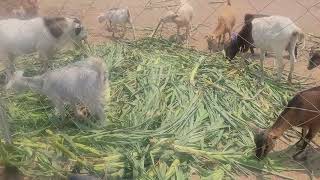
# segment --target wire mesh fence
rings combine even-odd
[[[119,41],[120,45],[93,46],[94,50],[83,48],[78,51],[69,51],[57,55],[52,63],[53,69],[87,57],[87,52],[104,58],[110,71],[111,94],[107,107],[109,126],[97,127],[94,122],[94,118],[79,121],[72,112],[67,110],[67,123],[54,113],[54,109],[48,99],[35,93],[5,93],[5,101],[0,100],[0,123],[6,141],[11,142],[8,122],[10,122],[14,141],[13,145],[24,147],[20,149],[16,147],[13,151],[20,155],[16,157],[4,157],[9,154],[5,149],[1,151],[1,158],[8,162],[38,163],[51,168],[44,168],[33,165],[27,170],[25,165],[19,170],[28,175],[42,174],[46,176],[57,175],[63,177],[66,170],[74,169],[65,166],[78,166],[99,177],[103,177],[102,172],[106,172],[110,177],[153,178],[167,177],[184,178],[194,173],[210,177],[218,177],[220,172],[230,177],[235,169],[240,170],[239,176],[255,174],[250,168],[250,158],[240,160],[240,156],[248,156],[252,153],[247,146],[252,143],[250,128],[241,133],[240,128],[244,128],[248,125],[245,116],[250,120],[260,117],[264,121],[254,121],[259,125],[271,124],[271,119],[283,108],[282,101],[287,101],[293,93],[307,88],[301,84],[293,87],[272,82],[262,89],[256,88],[252,91],[247,87],[254,86],[255,76],[251,74],[256,67],[250,67],[243,80],[238,77],[237,72],[229,71],[230,66],[218,61],[213,65],[208,61],[215,60],[208,56],[199,65],[196,56],[205,56],[201,53],[193,54],[186,53],[184,49],[178,49],[172,55],[164,48],[171,62],[172,68],[153,60],[153,56],[164,59],[159,48],[155,45],[156,54],[147,54],[142,48],[152,51],[149,47],[131,48],[139,45],[133,43],[124,47]],[[167,0],[159,1],[126,1],[116,0],[107,2],[98,0],[86,1],[65,0],[51,1],[40,1],[40,15],[76,16],[80,18],[88,30],[89,38],[93,44],[97,41],[109,41],[103,28],[98,26],[97,15],[107,9],[128,6],[140,38],[149,36],[163,14],[169,10],[178,10],[181,5],[176,1]],[[191,39],[192,45],[202,51],[206,45],[204,36],[212,32],[216,24],[219,13],[225,2],[212,3],[201,1],[187,0],[182,3],[190,3],[195,9]],[[224,93],[226,89],[233,91],[230,95],[214,91],[216,95],[206,92],[199,92],[191,86],[183,84],[179,87],[168,88],[166,82],[174,83],[178,80],[189,81],[183,78],[179,79],[181,75],[190,76],[175,61],[179,61],[190,72],[199,73],[202,91],[208,91],[213,89],[206,89],[209,85],[219,89]],[[311,2],[290,1],[290,7],[302,7],[302,11],[291,13],[293,22],[299,24],[303,18],[312,16],[314,24],[320,23],[317,12],[319,2]],[[242,3],[248,5],[239,7],[242,15],[248,11],[258,14],[280,2],[272,0],[260,4],[258,8],[252,0],[241,1],[231,0],[232,5],[236,8]],[[25,74],[34,76],[39,68],[36,56],[31,55],[17,60],[17,68],[26,69]],[[193,163],[189,164],[176,157],[187,154],[193,159]],[[244,24],[242,16],[238,18],[234,31],[239,31]],[[297,166],[302,167],[310,174],[314,175],[314,171],[297,161],[292,160]],[[167,153],[168,159],[161,156],[163,150],[176,152],[177,156]],[[289,177],[266,170],[262,166],[257,169],[285,178]],[[175,27],[168,26],[166,35],[175,34]],[[162,99],[161,96],[172,94],[172,99]],[[228,74],[221,73],[217,67],[227,70]],[[67,162],[59,158],[68,158],[75,162]],[[242,104],[243,109],[237,109],[236,103]],[[247,151],[242,154],[237,153],[241,148]],[[192,74],[189,82],[195,82],[194,78]],[[275,86],[283,86],[281,90],[276,90]],[[217,104],[223,104],[223,108],[213,106]],[[273,163],[271,167],[277,168],[278,163]],[[314,150],[318,155],[318,149],[312,144]],[[173,56],[182,56],[186,58],[177,59]],[[217,163],[210,166],[208,160]],[[162,104],[161,100],[165,100],[169,105]],[[231,137],[238,133],[241,138]],[[228,143],[222,143],[224,138],[228,139]],[[291,160],[285,152],[281,154]],[[221,58],[218,52],[214,58]],[[214,147],[220,145],[225,149],[221,149]],[[30,158],[24,161],[18,158]],[[206,77],[206,73],[210,74],[211,78]],[[47,160],[52,155],[55,159]],[[267,93],[275,93],[268,97]],[[9,105],[5,109],[4,102]],[[33,152],[32,148],[40,148]],[[207,69],[205,65],[215,70]],[[283,6],[282,9],[291,10]],[[307,58],[301,54],[300,58]],[[268,110],[261,110],[262,106]],[[37,140],[34,146],[30,145]],[[259,93],[252,94],[254,90]],[[147,41],[147,45],[153,43]],[[257,103],[263,103],[260,107]],[[56,159],[58,165],[54,165]]]

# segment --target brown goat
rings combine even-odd
[[[276,121],[272,126],[266,130],[256,129],[257,133],[254,139],[256,146],[256,154],[257,158],[262,159],[272,150],[274,146],[275,140],[282,136],[284,132],[294,126],[302,128],[302,135],[300,140],[295,144],[298,148],[298,152],[293,156],[295,160],[300,160],[305,157],[302,155],[306,147],[311,141],[320,129],[320,86],[319,86],[301,92],[294,96],[292,100],[290,100],[287,106],[279,116]]]
[[[11,166],[0,166],[0,180],[30,180],[30,178],[23,176],[19,170],[15,167]]]
[[[230,0],[227,0],[227,3],[222,11],[222,12],[218,17],[218,24],[213,33],[212,34],[205,37],[207,40],[208,45],[208,49],[211,53],[213,49],[214,40],[215,41],[217,37],[218,39],[218,46],[219,48],[220,44],[224,44],[225,38],[225,34],[229,33],[229,39],[231,39],[231,33],[236,21],[236,20],[233,9],[231,6]],[[221,43],[221,39],[222,37],[222,41]]]

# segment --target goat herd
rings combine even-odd
[[[102,59],[95,57],[88,57],[85,61],[80,61],[52,71],[48,71],[48,61],[57,50],[68,43],[78,44],[87,39],[87,32],[80,20],[76,18],[58,17],[35,17],[23,19],[19,17],[0,20],[0,57],[6,68],[6,89],[23,90],[31,90],[45,95],[54,103],[56,110],[64,117],[64,104],[69,104],[74,110],[76,115],[82,116],[79,108],[86,107],[90,114],[97,115],[100,120],[105,120],[104,107],[102,97],[104,90],[108,85],[108,78],[105,64]],[[261,74],[261,81],[263,81],[263,61],[267,51],[276,52],[277,78],[281,79],[283,69],[282,54],[285,50],[289,52],[290,60],[290,72],[287,80],[291,83],[294,64],[296,62],[298,42],[305,44],[304,33],[288,17],[253,14],[245,14],[243,28],[237,33],[232,33],[236,19],[231,6],[230,0],[228,0],[218,18],[218,24],[213,33],[207,36],[208,49],[212,52],[216,39],[218,39],[218,47],[223,44],[225,55],[231,61],[238,52],[246,52],[250,49],[254,53],[253,48],[260,48]],[[298,160],[305,157],[305,148],[320,129],[320,118],[319,114],[320,104],[320,87],[315,87],[310,89],[300,92],[292,99],[271,128],[264,130],[252,127],[258,131],[255,136],[256,156],[260,159],[266,156],[274,146],[274,141],[282,135],[285,131],[293,126],[302,127],[302,136],[297,145],[299,149],[294,158]],[[114,37],[119,25],[124,27],[123,37],[126,31],[126,22],[132,26],[134,37],[136,37],[129,9],[112,8],[98,17],[98,22],[105,22],[106,28]],[[178,36],[181,28],[186,28],[186,42],[188,42],[193,14],[193,7],[185,0],[181,0],[181,6],[177,12],[169,11],[159,22],[164,23],[176,23]],[[39,59],[43,62],[42,75],[31,77],[24,77],[22,71],[15,71],[14,62],[16,57],[35,52],[39,52]],[[320,64],[320,51],[316,49],[311,49],[308,70],[312,69]],[[225,45],[225,34],[229,35],[229,42]]]

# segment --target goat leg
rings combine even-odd
[[[121,38],[125,38],[124,37],[127,31],[127,27],[125,23],[123,26],[123,32],[121,36]]]
[[[221,39],[221,35],[219,35],[218,40],[218,49],[220,47]]]
[[[303,144],[299,150],[293,157],[295,160],[305,160],[306,158],[305,154],[304,152],[307,146],[311,141],[317,133],[318,132],[318,128],[310,128],[307,134],[303,143]]]
[[[301,134],[301,138],[300,139],[295,145],[296,147],[300,149],[300,147],[301,149],[305,140],[305,137],[307,133],[308,129],[306,128],[302,128]]]
[[[265,57],[265,51],[263,50],[261,50],[260,57],[260,61],[261,73],[260,71],[261,74],[260,79],[260,83],[263,83],[264,81],[264,69],[263,71],[264,67],[263,69],[264,64],[263,64]]]
[[[250,51],[253,56],[254,54],[254,47],[252,46],[250,46]]]
[[[293,48],[291,44],[290,47],[290,53],[289,51],[290,55],[290,69],[288,77],[288,81],[290,84],[292,80],[292,76],[294,69],[294,63],[296,60],[294,52],[294,46]]]
[[[186,36],[185,39],[186,37],[187,48],[189,46],[189,42],[190,32],[190,27],[191,29],[190,24],[188,27],[187,25],[186,32]]]
[[[63,121],[65,118],[65,114],[64,103],[61,101],[57,99],[52,99],[52,101],[55,107],[55,113],[56,115],[60,115]]]

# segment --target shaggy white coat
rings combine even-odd
[[[290,83],[292,79],[292,75],[294,68],[294,62],[296,62],[296,59],[294,55],[294,50],[296,45],[298,41],[304,41],[304,35],[301,29],[295,25],[293,21],[286,17],[278,16],[271,16],[269,17],[265,17],[257,18],[252,21],[252,36],[254,41],[254,45],[261,50],[260,55],[260,62],[263,75],[263,61],[265,58],[265,52],[270,51],[275,52],[276,56],[275,64],[277,65],[277,78],[280,79],[284,68],[282,60],[282,54],[285,50],[288,45],[288,50],[290,57],[290,70],[288,80]]]
[[[105,63],[99,58],[90,57],[85,60],[74,63],[53,71],[49,71],[40,76],[28,77],[24,77],[22,71],[16,71],[6,86],[7,90],[13,89],[17,91],[30,90],[47,96],[53,103],[57,111],[64,117],[64,105],[69,104],[77,113],[77,104],[80,104],[88,108],[90,113],[98,116],[100,120],[104,120],[105,118],[103,102],[103,92],[108,84],[108,80]]]

